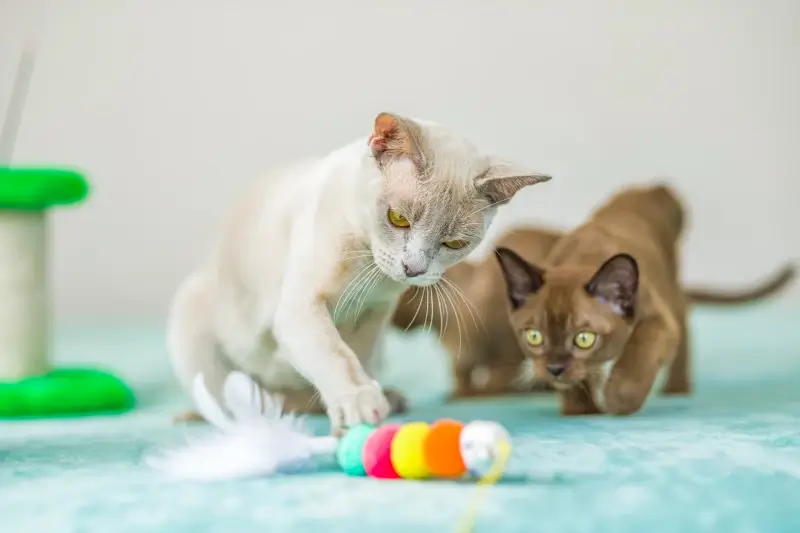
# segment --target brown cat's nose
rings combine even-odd
[[[410,278],[412,277],[416,277],[425,273],[425,269],[416,268],[409,265],[404,262],[402,264],[405,275]]]
[[[547,364],[546,368],[549,374],[554,377],[558,377],[562,375],[566,370],[566,366],[561,364]]]

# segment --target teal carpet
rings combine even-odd
[[[493,418],[505,423],[513,435],[517,452],[510,466],[514,478],[490,490],[481,508],[477,532],[608,533],[674,532],[797,533],[800,529],[800,334],[800,313],[776,306],[730,311],[697,311],[693,323],[697,393],[688,399],[655,399],[642,414],[626,419],[599,418],[565,419],[556,416],[554,399],[508,400],[444,406],[438,401],[446,389],[446,363],[427,336],[389,340],[391,363],[388,381],[403,388],[415,403],[411,418]],[[120,370],[137,389],[140,408],[126,416],[31,422],[0,422],[0,530],[4,533],[139,533],[420,532],[443,533],[452,531],[475,487],[467,484],[353,479],[334,472],[220,483],[167,483],[143,464],[143,457],[207,428],[172,428],[168,417],[188,404],[172,384],[161,331],[155,329],[86,328],[60,330],[56,340],[58,361],[93,362]],[[324,420],[314,420],[315,429],[324,432]]]

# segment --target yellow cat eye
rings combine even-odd
[[[394,226],[400,228],[407,228],[411,225],[408,219],[393,209],[389,209],[387,215],[389,222]]]
[[[528,343],[532,346],[540,346],[543,342],[543,334],[538,330],[533,329],[529,329],[525,331],[525,338]]]
[[[594,332],[586,331],[581,331],[575,335],[573,341],[576,347],[580,349],[586,350],[591,348],[595,344],[597,336]]]
[[[467,240],[458,239],[457,240],[447,241],[443,242],[443,245],[448,248],[456,250],[461,249],[465,247],[469,244]]]

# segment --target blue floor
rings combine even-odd
[[[498,419],[513,433],[516,450],[511,466],[512,479],[490,490],[481,508],[477,532],[607,533],[674,532],[800,532],[800,384],[800,313],[783,305],[728,311],[697,310],[693,318],[697,393],[689,399],[658,398],[634,418],[557,418],[554,399],[490,401],[442,407],[447,375],[444,358],[425,335],[388,342],[392,361],[388,381],[405,389],[416,406],[410,417],[430,420],[441,417]],[[0,530],[4,533],[141,533],[416,532],[452,532],[475,487],[469,484],[352,479],[334,472],[288,477],[207,484],[165,482],[142,463],[143,457],[205,428],[172,428],[168,417],[187,404],[172,383],[159,328],[66,328],[57,335],[57,358],[64,362],[89,361],[119,369],[135,386],[140,398],[140,408],[126,416],[50,421],[0,423]],[[324,431],[324,420],[314,420],[315,428]]]

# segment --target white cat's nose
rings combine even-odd
[[[425,273],[427,268],[421,268],[410,265],[406,262],[402,262],[403,269],[406,276],[410,278],[416,277]]]

